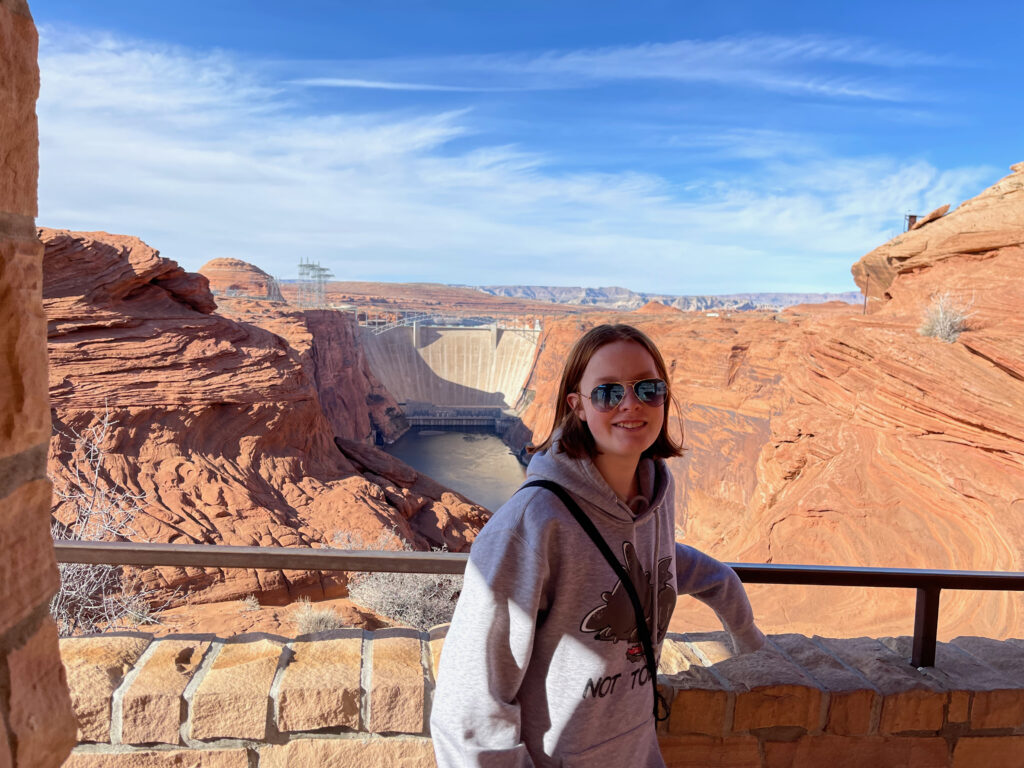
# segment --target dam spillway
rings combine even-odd
[[[382,333],[374,333],[372,328],[361,327],[361,338],[369,365],[374,374],[403,406],[410,417],[421,406],[432,406],[435,414],[442,408],[506,410],[516,408],[533,365],[540,331],[531,329],[506,329],[495,327],[430,326],[418,325],[393,327]]]

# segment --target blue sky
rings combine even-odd
[[[245,2],[38,0],[29,4],[40,30],[40,225],[135,234],[191,271],[219,255],[247,260],[280,277],[294,277],[299,257],[316,259],[339,279],[491,284],[614,285],[666,294],[852,290],[849,268],[861,255],[901,230],[903,216],[966,200],[1005,175],[1010,164],[1024,160],[1020,41],[1024,3],[957,3],[513,2]]]

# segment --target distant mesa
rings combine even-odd
[[[251,298],[282,302],[284,301],[276,279],[258,267],[241,260],[233,258],[216,258],[209,261],[199,269],[199,273],[207,277],[213,294],[230,298],[235,297]]]
[[[748,293],[717,295],[678,295],[637,292],[617,286],[597,288],[554,286],[480,286],[478,290],[497,296],[600,309],[627,311],[636,310],[651,302],[686,311],[701,311],[721,309],[737,311],[768,309],[778,309],[797,304],[820,303],[836,300],[851,303],[859,303],[863,297],[856,291],[837,293]]]

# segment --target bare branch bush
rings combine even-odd
[[[293,618],[298,635],[312,634],[342,628],[344,624],[343,620],[336,612],[329,608],[314,608],[308,597],[304,596],[299,601],[299,607]]]
[[[463,577],[458,575],[376,572],[362,572],[350,575],[348,583],[349,595],[356,602],[371,609],[397,623],[423,630],[450,621],[463,584]],[[336,533],[331,544],[339,549],[360,550],[381,550],[394,549],[396,540],[403,551],[412,551],[412,547],[393,529],[389,532],[383,530],[376,541],[367,545],[358,534]],[[448,551],[446,546],[432,551]]]
[[[51,533],[54,540],[115,541],[141,540],[133,526],[136,515],[145,507],[145,495],[134,493],[112,482],[104,467],[108,434],[114,423],[106,407],[103,416],[82,432],[71,428],[61,435],[71,442],[65,457],[66,479],[50,478],[54,488],[55,502]],[[136,573],[121,566],[101,564],[60,563],[59,567],[61,584],[50,604],[50,611],[62,636],[136,628],[141,624],[156,623],[153,613],[169,601],[157,601],[157,590],[144,588]]]
[[[970,317],[974,314],[971,310],[974,301],[965,304],[957,303],[948,291],[933,296],[931,302],[925,311],[925,315],[922,324],[918,330],[921,335],[934,337],[950,343],[954,342],[963,331],[967,330]]]

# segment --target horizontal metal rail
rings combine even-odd
[[[211,545],[188,545],[124,542],[58,541],[54,543],[58,562],[144,566],[181,566],[286,570],[357,571],[448,574],[463,574],[469,555],[460,553],[400,551],[376,551]],[[917,593],[914,636],[911,663],[917,667],[934,666],[940,593],[944,589],[1024,591],[1024,572],[1000,572],[772,564],[727,563],[745,583],[916,589]]]

